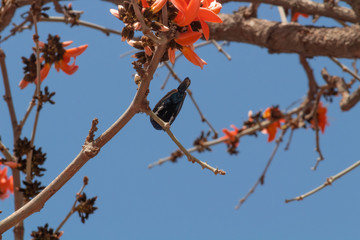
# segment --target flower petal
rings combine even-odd
[[[23,79],[19,82],[19,85],[20,89],[24,89],[30,82],[26,81]]]
[[[77,71],[78,70],[78,66],[74,64],[76,63],[74,61],[73,64],[69,65],[65,62],[66,61],[61,60],[59,62],[59,66],[66,74],[71,75]]]
[[[204,21],[211,22],[222,23],[222,21],[220,17],[215,13],[212,11],[208,9],[200,7],[202,8],[199,9],[198,16],[199,18]]]
[[[150,7],[147,1],[148,0],[141,0],[142,6],[144,8],[149,8]]]
[[[43,68],[40,71],[40,77],[41,83],[46,78],[50,70],[51,66],[49,63],[45,63]],[[37,83],[37,79],[36,78],[35,83]]]
[[[180,26],[184,26],[188,25],[197,17],[200,7],[200,0],[190,0],[188,4],[185,12],[184,13],[184,17],[182,21],[177,24]]]
[[[120,17],[119,12],[119,11],[115,9],[111,9],[109,10],[111,14],[117,18],[119,18]]]
[[[181,12],[182,14],[186,14],[185,13],[187,7],[187,3],[183,0],[171,0],[171,3],[179,10],[179,14]]]
[[[202,20],[200,20],[201,28],[202,26],[202,31],[206,40],[210,39],[209,38],[209,28],[206,22]]]
[[[72,44],[74,42],[70,40],[71,41],[66,41],[62,42],[62,46],[65,47],[66,47]]]
[[[176,39],[175,37],[175,42],[179,44],[184,46],[187,45],[191,45],[195,43],[201,36],[202,34],[199,32],[186,32],[184,33],[180,33]]]
[[[175,49],[171,48],[168,49],[168,53],[169,61],[173,64],[175,64]]]
[[[151,9],[151,11],[154,13],[156,13],[160,11],[163,7],[166,4],[167,0],[157,0],[152,4]]]
[[[191,47],[185,46],[183,46],[181,50],[181,51],[188,60],[195,65],[201,67],[199,68],[203,69],[203,65],[204,65],[208,64],[202,59],[193,51]]]
[[[86,44],[75,48],[67,49],[64,54],[64,57],[72,57],[79,56],[81,54],[87,49],[88,45],[89,44]]]

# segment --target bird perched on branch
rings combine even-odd
[[[177,89],[174,89],[167,93],[155,106],[153,110],[154,113],[161,119],[166,123],[172,124],[176,118],[181,109],[186,96],[186,91],[189,86],[191,82],[189,78],[187,77],[182,81]],[[154,128],[158,130],[162,130],[163,129],[155,120],[150,117],[151,124],[152,124]]]

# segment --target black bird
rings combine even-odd
[[[153,110],[154,113],[161,119],[166,123],[172,124],[176,118],[181,109],[186,96],[186,90],[189,86],[191,82],[189,78],[187,77],[182,81],[177,89],[174,89],[167,93],[155,106]],[[154,128],[158,130],[162,130],[162,127],[154,120],[150,117],[151,124],[152,124]]]

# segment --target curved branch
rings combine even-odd
[[[96,155],[105,144],[121,130],[134,115],[140,111],[146,98],[146,94],[151,80],[161,58],[165,51],[166,45],[160,45],[157,49],[151,62],[142,80],[138,90],[131,104],[118,120],[94,141],[89,143],[85,143],[82,150],[80,152],[70,164],[41,192],[33,199],[18,210],[0,222],[0,235],[22,220],[34,213],[41,210],[48,199],[53,195],[69,180],[76,174],[87,161],[96,156]]]
[[[360,27],[355,25],[350,27],[338,28],[315,27],[311,26],[304,26],[294,23],[282,24],[278,22],[271,21],[253,18],[246,19],[241,11],[234,14],[219,14],[223,21],[221,24],[209,23],[210,29],[210,36],[216,40],[223,40],[248,43],[268,48],[269,53],[297,53],[305,57],[324,56],[331,56],[341,58],[360,58]]]

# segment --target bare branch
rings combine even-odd
[[[330,177],[326,179],[325,183],[314,189],[304,194],[294,198],[285,200],[285,203],[288,203],[294,201],[298,201],[302,200],[307,197],[319,191],[327,186],[331,185],[336,180],[350,172],[360,165],[360,161],[358,161],[356,162],[344,170],[335,175]]]
[[[311,68],[306,59],[306,58],[301,55],[299,55],[300,59],[300,62],[304,68],[308,78],[308,88],[309,86],[308,94],[308,98],[310,101],[314,99],[314,97],[317,92],[318,86],[316,82],[315,77],[314,77],[312,68]]]
[[[330,59],[340,67],[343,71],[348,73],[356,79],[360,81],[360,76],[355,73],[356,72],[351,71],[348,67],[343,64],[337,59],[334,57],[330,57]]]
[[[7,70],[5,62],[5,58],[6,56],[3,50],[0,47],[0,65],[3,78],[5,93],[4,98],[8,106],[9,111],[10,115],[11,123],[12,123],[13,133],[14,137],[18,136],[17,129],[18,131],[18,124],[14,106],[12,99],[11,91],[8,77]]]
[[[58,233],[63,226],[71,216],[75,211],[76,213],[76,204],[84,189],[88,183],[88,179],[85,175],[84,179],[83,184],[81,188],[77,194],[76,193],[76,197],[72,207],[67,215],[60,224],[55,231],[55,233]],[[94,125],[94,120],[93,123]],[[85,180],[86,178],[86,182]]]
[[[85,21],[78,19],[76,22],[77,25],[79,25],[91,28],[97,30],[98,30],[104,33],[108,36],[112,33],[112,34],[116,34],[121,36],[121,31],[119,31],[107,28],[100,25]],[[49,16],[49,18],[45,18],[43,17],[39,19],[39,21],[46,22],[58,22],[67,23],[67,21],[65,17],[63,17]]]
[[[190,162],[195,163],[195,162],[199,164],[203,169],[205,168],[211,170],[216,176],[217,174],[224,175],[226,174],[226,172],[217,168],[215,168],[211,166],[205,162],[203,162],[198,159],[190,154],[176,138],[172,133],[170,130],[170,126],[169,124],[164,122],[155,114],[149,109],[146,111],[146,115],[147,114],[153,119],[162,127],[174,142],[181,150],[187,157]]]
[[[264,183],[265,176],[270,165],[279,147],[287,130],[287,128],[285,128],[281,133],[281,134],[277,140],[276,139],[276,144],[270,157],[262,173],[256,182],[246,195],[243,197],[235,207],[235,209],[239,209],[241,206],[247,199],[250,195],[254,193],[255,190],[259,184],[263,185]]]

